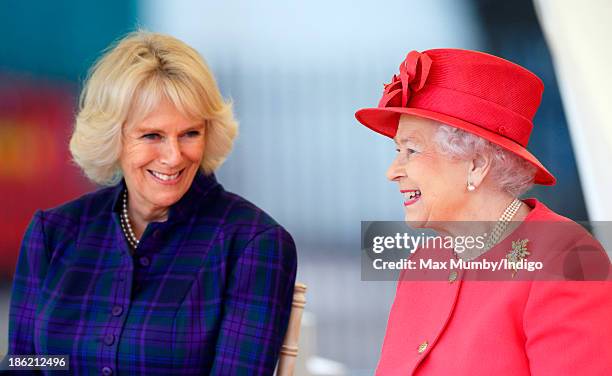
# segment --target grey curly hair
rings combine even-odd
[[[514,197],[518,197],[528,191],[533,185],[534,179],[536,172],[536,168],[528,162],[501,147],[473,134],[454,127],[439,123],[439,126],[434,136],[438,151],[450,157],[461,159],[468,159],[473,157],[478,154],[490,155],[492,159],[492,163],[489,172],[492,181],[497,185],[499,189],[506,192]]]

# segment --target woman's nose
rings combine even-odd
[[[160,162],[163,164],[170,166],[175,166],[180,163],[182,159],[182,155],[179,144],[177,139],[169,138],[163,144],[162,146]]]
[[[386,173],[387,179],[391,181],[397,181],[402,177],[405,175],[404,170],[402,166],[399,162],[399,154],[393,161],[389,167]]]

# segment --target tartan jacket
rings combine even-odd
[[[290,312],[297,265],[295,245],[289,233],[263,211],[239,196],[225,191],[212,175],[197,174],[187,193],[170,209],[167,221],[150,223],[144,233],[135,254],[131,254],[120,226],[119,213],[124,183],[92,193],[54,209],[36,212],[25,234],[15,276],[10,305],[9,354],[69,355],[71,373],[81,374],[212,375],[272,375],[286,329]]]

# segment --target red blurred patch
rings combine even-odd
[[[0,275],[11,276],[14,270],[23,234],[35,210],[50,208],[77,197],[92,188],[80,171],[71,161],[68,144],[73,124],[76,101],[75,88],[68,83],[44,81],[0,75],[0,208]]]

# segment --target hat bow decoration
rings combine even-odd
[[[411,93],[421,90],[425,84],[431,67],[432,62],[431,58],[424,53],[416,51],[411,51],[400,65],[399,70],[399,76],[394,75],[391,82],[384,85],[384,93],[379,103],[379,107],[406,107],[411,96]]]

